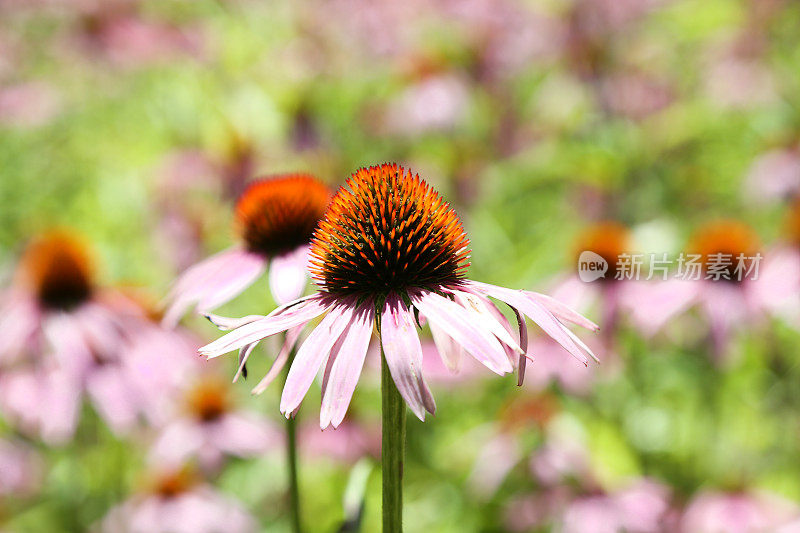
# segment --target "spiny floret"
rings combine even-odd
[[[312,176],[305,174],[287,174],[264,179],[252,183],[241,195],[236,206],[236,218],[238,228],[249,251],[262,254],[269,257],[283,254],[309,242],[317,223],[323,216],[331,197],[330,189]]]
[[[379,295],[394,291],[402,292],[411,288],[434,288],[461,280],[469,263],[469,241],[455,211],[426,182],[397,164],[383,164],[357,170],[335,196],[312,241],[310,270],[317,284],[326,292]]]
[[[22,262],[20,275],[34,290],[41,305],[48,309],[68,310],[79,305],[89,299],[94,289],[92,261],[85,244],[78,238],[64,231],[54,231],[35,240],[27,249]]]

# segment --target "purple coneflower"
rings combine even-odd
[[[184,390],[181,398],[176,403],[175,410],[154,444],[150,454],[152,459],[161,464],[181,464],[190,459],[197,459],[201,467],[208,471],[217,471],[223,463],[226,456],[251,457],[264,452],[271,446],[277,446],[281,438],[279,429],[266,418],[256,413],[237,409],[228,383],[211,373],[199,373]]]
[[[88,249],[80,239],[65,230],[44,235],[29,245],[20,263],[16,282],[2,294],[0,318],[0,409],[18,428],[38,434],[49,443],[62,442],[74,433],[80,401],[84,392],[91,398],[98,412],[116,433],[123,433],[131,428],[145,407],[148,395],[143,387],[166,367],[162,364],[150,364],[146,361],[128,357],[128,348],[144,336],[152,336],[162,343],[169,335],[157,329],[140,306],[120,290],[100,287],[96,282]]]
[[[404,399],[416,416],[424,421],[425,412],[435,413],[435,401],[423,377],[423,353],[416,326],[424,318],[429,324],[441,356],[451,361],[463,350],[501,376],[518,366],[521,383],[526,359],[527,332],[523,314],[529,316],[573,355],[588,365],[589,349],[562,323],[570,322],[593,328],[593,324],[577,313],[546,296],[465,280],[464,275],[469,259],[469,241],[455,212],[427,183],[395,163],[359,169],[335,195],[312,240],[309,263],[312,275],[321,291],[281,306],[266,317],[245,317],[235,330],[199,350],[211,358],[240,348],[240,369],[259,340],[289,330],[285,347],[260,387],[264,386],[286,363],[293,338],[313,319],[325,315],[298,350],[288,372],[279,408],[288,418],[296,412],[321,366],[326,363],[322,385],[321,428],[342,423],[361,372],[375,325],[379,334],[382,354],[382,419],[383,531],[402,531],[402,496],[401,486],[405,423]],[[517,317],[520,337],[516,337],[509,323],[489,297],[508,303]]]
[[[320,427],[338,426],[343,419],[363,366],[373,328],[377,324],[385,359],[400,394],[419,419],[435,411],[435,402],[422,374],[422,347],[415,327],[424,317],[430,325],[440,354],[446,361],[463,350],[500,376],[513,371],[516,363],[524,371],[527,330],[522,315],[526,315],[585,365],[592,353],[563,323],[572,323],[595,329],[590,321],[546,295],[509,289],[465,279],[464,273],[469,263],[469,241],[455,212],[425,181],[395,163],[359,169],[336,194],[311,243],[310,269],[320,291],[282,306],[265,317],[246,317],[238,328],[199,350],[210,358],[253,345],[266,337],[302,327],[320,315],[326,315],[299,349],[291,365],[279,408],[290,417],[298,408],[319,369],[327,361],[324,376]],[[520,343],[507,320],[489,297],[508,304],[518,318]]]
[[[642,331],[654,334],[664,327],[672,318],[694,307],[698,308],[708,321],[714,355],[720,363],[728,354],[729,342],[741,324],[750,323],[764,315],[765,309],[762,303],[763,288],[757,278],[760,249],[759,237],[751,227],[737,220],[719,220],[700,227],[691,238],[689,246],[691,254],[699,257],[701,269],[697,275],[688,279],[675,278],[640,287],[639,298],[652,304],[645,309],[640,306],[630,308],[632,319]]]
[[[254,282],[269,265],[269,282],[273,297],[281,304],[300,296],[307,282],[306,268],[308,244],[317,223],[324,213],[332,192],[322,183],[305,173],[278,176],[253,182],[240,196],[236,206],[236,225],[243,243],[219,253],[191,267],[178,278],[168,298],[170,304],[165,314],[164,323],[173,326],[193,304],[199,312],[206,313],[234,298]]]
[[[156,533],[179,532],[213,533],[220,531],[235,533],[251,533],[258,530],[256,519],[247,512],[239,502],[225,496],[208,484],[193,469],[183,466],[155,466],[140,491],[113,509],[104,517],[97,530],[106,533],[132,533],[149,532]]]

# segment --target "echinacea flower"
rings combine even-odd
[[[318,222],[324,213],[331,196],[329,188],[308,174],[292,174],[263,179],[252,183],[239,197],[236,207],[236,223],[242,243],[219,253],[191,267],[178,278],[168,298],[170,304],[165,314],[164,323],[171,326],[176,324],[183,314],[194,304],[198,312],[206,313],[229,301],[250,286],[269,265],[269,284],[273,297],[281,304],[299,297],[307,282],[306,266],[309,241]]]
[[[422,373],[422,347],[415,327],[423,318],[430,326],[441,357],[449,360],[462,349],[498,375],[510,373],[518,363],[521,380],[526,358],[527,330],[522,314],[527,315],[574,356],[587,365],[590,351],[565,325],[565,321],[592,328],[589,320],[547,296],[468,280],[463,276],[468,264],[469,242],[457,214],[426,182],[397,164],[385,164],[357,170],[334,197],[311,242],[310,271],[320,290],[315,294],[290,302],[264,317],[252,316],[241,320],[235,330],[199,350],[210,358],[238,349],[249,349],[265,337],[289,330],[295,332],[319,316],[325,315],[299,348],[290,366],[279,407],[287,417],[295,413],[321,367],[325,364],[320,422],[322,428],[342,422],[361,372],[373,330],[377,326],[386,364],[399,393],[419,420],[424,420],[425,412],[435,413],[435,402]],[[507,303],[518,317],[519,338],[515,337],[513,328],[489,297]],[[278,357],[270,374],[285,364],[288,357]]]
[[[727,346],[736,326],[758,318],[764,310],[759,297],[760,288],[757,281],[760,265],[760,244],[757,234],[747,224],[734,220],[719,220],[699,228],[690,241],[690,253],[687,257],[694,256],[697,260],[697,272],[692,274],[687,261],[680,276],[665,281],[639,286],[639,297],[652,305],[631,308],[631,317],[641,330],[654,334],[669,322],[672,318],[696,306],[708,320],[715,357],[725,356]]]
[[[62,442],[74,432],[81,395],[86,391],[101,415],[116,432],[125,432],[136,419],[147,396],[137,385],[134,368],[151,373],[163,369],[164,365],[135,365],[125,357],[126,350],[138,337],[157,331],[156,326],[149,321],[141,307],[120,290],[102,288],[96,284],[88,250],[82,241],[70,233],[60,231],[43,236],[32,243],[21,260],[16,281],[4,294],[0,319],[0,404],[5,414],[14,424],[27,431],[39,433],[48,442]]]
[[[222,494],[201,479],[197,473],[187,467],[155,467],[143,490],[110,511],[102,521],[98,530],[107,533],[217,533],[221,531],[233,533],[250,533],[258,530],[255,519],[236,501]]]
[[[574,249],[574,258],[579,270],[582,268],[583,252],[590,252],[604,261],[608,268],[598,279],[584,278],[575,274],[571,274],[556,284],[551,291],[554,297],[582,313],[595,306],[599,307],[600,322],[606,335],[612,335],[618,322],[621,308],[627,307],[628,297],[628,290],[635,273],[631,267],[630,259],[626,264],[626,257],[633,253],[633,239],[630,230],[618,221],[605,220],[587,227],[576,239]]]
[[[257,414],[237,409],[232,395],[231,386],[215,375],[208,373],[199,373],[190,382],[177,402],[177,408],[157,439],[151,451],[151,459],[160,464],[180,464],[191,458],[197,458],[201,466],[210,471],[216,470],[222,463],[225,456],[251,457],[261,453],[281,440],[279,432],[267,419]]]

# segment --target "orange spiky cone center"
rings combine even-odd
[[[230,411],[231,405],[228,386],[220,380],[209,377],[206,377],[197,382],[189,392],[188,397],[188,409],[191,415],[203,422],[212,422],[218,420],[228,412]]]
[[[733,220],[724,220],[711,223],[699,229],[691,238],[689,248],[692,253],[700,255],[704,271],[710,272],[714,264],[725,265],[716,267],[717,271],[722,271],[727,275],[720,279],[734,281],[738,279],[737,266],[740,261],[739,257],[743,256],[746,268],[750,262],[749,258],[756,256],[760,249],[760,241],[755,231],[746,224]]]
[[[397,164],[383,164],[357,170],[335,196],[312,241],[311,249],[310,270],[316,282],[323,290],[331,293],[379,296],[394,291],[402,293],[413,288],[434,289],[461,280],[469,263],[469,241],[455,211],[423,180]]]
[[[53,232],[42,237],[31,243],[25,253],[20,266],[20,276],[34,291],[41,306],[48,309],[61,310],[69,310],[90,299],[94,288],[92,263],[87,248],[79,239],[65,232]]]
[[[630,231],[622,224],[612,221],[605,221],[592,226],[584,231],[577,239],[576,258],[584,251],[591,251],[603,258],[608,263],[609,269],[603,280],[615,280],[619,258],[622,254],[631,253],[632,241]]]
[[[155,494],[164,499],[168,499],[176,497],[187,492],[200,482],[197,474],[192,468],[186,467],[181,468],[168,469],[153,474],[149,483],[149,492]]]
[[[324,214],[331,197],[331,191],[327,186],[309,175],[300,174],[278,176],[257,181],[251,184],[241,195],[236,206],[236,221],[238,229],[248,250],[269,257],[283,254],[309,243],[318,222]]]

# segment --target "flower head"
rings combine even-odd
[[[262,453],[280,440],[278,432],[270,421],[258,414],[238,409],[233,397],[231,386],[217,375],[206,372],[198,372],[186,385],[175,400],[174,410],[169,416],[150,452],[151,460],[156,463],[173,465],[180,464],[192,458],[198,460],[200,466],[209,471],[216,471],[223,463],[226,456],[251,457]]]
[[[339,295],[385,295],[391,292],[404,293],[410,289],[435,288],[460,281],[469,263],[469,241],[455,212],[427,183],[394,163],[357,170],[335,197],[312,242],[310,258],[312,276],[323,291]]]
[[[606,275],[600,279],[613,281],[616,277],[618,263],[620,255],[631,252],[632,242],[630,231],[623,225],[614,221],[604,221],[589,227],[577,238],[576,257],[585,250],[593,252],[601,257],[607,262],[609,269]]]
[[[435,403],[422,374],[423,353],[416,327],[422,317],[428,321],[441,356],[449,363],[464,350],[489,369],[501,375],[512,371],[519,364],[520,380],[524,371],[527,331],[523,314],[531,318],[573,355],[586,363],[591,352],[563,323],[569,322],[592,328],[597,327],[576,312],[546,296],[466,280],[464,272],[468,264],[468,241],[457,215],[443,199],[417,175],[393,163],[357,170],[338,192],[313,238],[310,263],[312,275],[321,289],[318,293],[286,304],[265,317],[253,316],[238,320],[218,320],[221,326],[235,330],[199,350],[211,358],[239,348],[243,363],[255,345],[264,338],[288,330],[289,349],[303,327],[318,316],[325,315],[298,350],[288,374],[281,401],[281,410],[289,417],[295,412],[324,362],[321,427],[338,426],[343,419],[362,369],[373,328],[377,324],[385,359],[400,394],[419,418],[435,411]],[[489,297],[508,303],[518,318],[518,328],[513,328]],[[257,389],[262,390],[288,360],[287,346]]]
[[[708,224],[700,228],[693,236],[690,243],[690,249],[695,253],[700,255],[704,269],[708,274],[715,263],[721,274],[719,278],[730,281],[740,280],[740,276],[736,270],[739,256],[745,259],[755,256],[760,248],[758,236],[747,224],[734,220],[723,220]]]
[[[248,186],[238,199],[236,206],[236,224],[248,251],[270,257],[282,255],[309,243],[317,223],[323,217],[331,195],[329,188],[308,174],[292,174],[257,181]]]
[[[254,282],[270,263],[269,279],[271,294],[281,304],[299,297],[307,283],[306,269],[308,245],[316,226],[326,209],[331,196],[329,188],[308,174],[287,174],[259,180],[248,186],[237,200],[235,222],[242,244],[219,253],[191,267],[178,278],[168,298],[170,304],[164,316],[164,323],[171,326],[176,324],[188,308],[195,304],[198,311],[206,313],[234,298]]]
[[[21,262],[19,274],[34,292],[41,307],[53,310],[68,310],[74,308],[87,301],[91,296],[94,289],[93,267],[88,250],[82,241],[70,233],[60,231],[44,235],[30,244]]]

